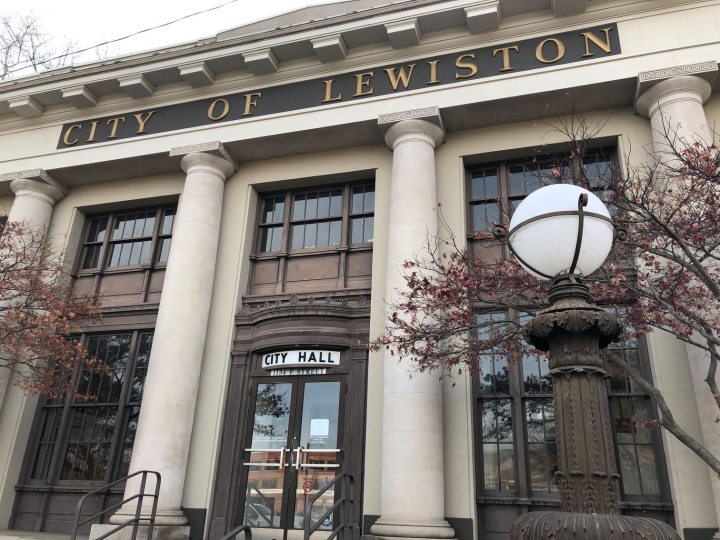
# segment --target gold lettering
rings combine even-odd
[[[472,77],[478,73],[478,69],[475,63],[465,62],[464,59],[469,58],[475,59],[475,53],[470,53],[468,54],[464,54],[460,56],[456,59],[455,64],[458,69],[464,69],[469,70],[469,73],[462,74],[456,72],[455,78],[458,79],[468,78]]]
[[[403,87],[407,89],[412,77],[416,64],[408,64],[408,69],[406,72],[405,66],[401,66],[397,72],[398,68],[384,68],[387,74],[394,91],[397,91],[400,83],[402,82]]]
[[[499,71],[503,72],[508,71],[515,69],[511,66],[510,59],[510,51],[513,50],[517,53],[520,50],[518,45],[511,46],[499,48],[493,50],[492,55],[494,58],[498,52],[502,52],[503,68]]]
[[[371,85],[372,83],[371,79],[374,77],[374,72],[370,71],[355,75],[356,81],[356,92],[352,97],[358,97],[363,96],[372,95],[374,91]]]
[[[324,80],[323,82],[325,86],[325,96],[322,102],[323,103],[338,101],[342,99],[342,93],[334,97],[332,95],[332,87],[334,82],[334,78],[329,80]]]
[[[230,110],[230,105],[228,101],[224,98],[220,98],[213,101],[208,108],[207,116],[210,120],[217,121],[222,119],[226,117]],[[222,109],[219,115],[214,113],[218,104],[222,104]]]
[[[258,106],[258,101],[256,101],[262,97],[262,92],[257,92],[253,93],[247,94],[243,97],[245,98],[244,113],[240,116],[248,116],[253,114],[251,108]]]
[[[434,84],[441,83],[437,76],[437,66],[440,60],[433,60],[427,62],[430,67],[430,79],[427,84]]]
[[[605,28],[601,30],[605,35],[605,40],[603,41],[597,36],[590,32],[584,32],[580,34],[584,37],[585,53],[582,57],[590,57],[595,55],[589,51],[589,45],[591,41],[593,43],[603,51],[608,54],[612,52],[612,48],[609,33],[613,28]]]
[[[77,138],[70,140],[70,136],[74,130],[78,129],[82,129],[82,124],[75,124],[68,127],[64,134],[63,139],[64,145],[71,146],[75,144],[80,140]]]
[[[112,139],[117,137],[117,132],[118,126],[120,122],[125,123],[125,115],[120,117],[113,118],[106,121],[107,125],[112,125],[110,135],[106,138]]]
[[[536,56],[537,60],[544,63],[549,64],[556,62],[564,56],[565,52],[565,47],[562,41],[554,38],[549,38],[542,41],[536,48]],[[547,43],[554,43],[558,52],[554,58],[548,59],[544,54],[544,48]]]
[[[93,142],[95,141],[96,131],[99,121],[94,121],[90,123],[90,132],[88,137],[85,142]]]
[[[148,121],[156,111],[151,111],[146,113],[139,113],[133,115],[136,120],[138,124],[138,129],[135,134],[145,133],[146,125]]]

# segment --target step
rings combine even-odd
[[[70,540],[70,535],[62,533],[54,533],[38,532],[15,530],[0,530],[0,540]],[[78,534],[76,538],[79,540],[87,540],[89,535],[82,535]]]

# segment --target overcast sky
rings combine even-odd
[[[224,6],[209,12],[109,45],[105,54],[109,57],[191,41],[214,35],[224,30],[310,5],[333,3],[332,0],[101,0],[7,0],[0,9],[3,14],[14,13],[22,15],[32,12],[39,18],[46,33],[62,41],[72,40],[78,49],[91,46],[180,18],[193,13],[217,6]],[[80,61],[92,61],[99,58],[94,50],[81,56]]]

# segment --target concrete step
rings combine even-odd
[[[70,540],[70,534],[37,532],[14,530],[0,530],[0,540]],[[87,540],[89,535],[81,535],[77,535],[77,540]]]

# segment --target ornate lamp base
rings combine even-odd
[[[543,539],[566,540],[679,540],[679,535],[672,527],[656,520],[646,518],[616,515],[585,513],[572,513],[556,511],[545,511],[541,512],[531,512],[521,516],[514,522],[511,532],[511,540],[538,540]]]

